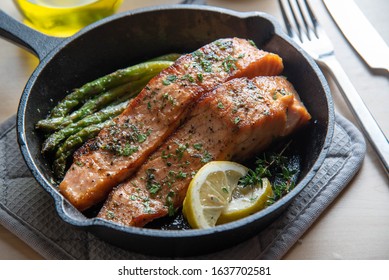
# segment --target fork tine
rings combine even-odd
[[[305,41],[304,40],[303,35],[304,34],[302,29],[301,26],[300,21],[298,17],[298,14],[296,13],[294,5],[291,2],[291,0],[288,0],[288,4],[293,18],[294,20],[295,25],[298,32],[299,37],[301,42]],[[298,4],[297,0],[294,2]]]
[[[308,23],[305,11],[300,4],[300,1],[296,0],[297,7],[300,13],[301,18],[305,28],[306,33],[309,39],[312,39],[310,29],[309,23]],[[304,0],[305,4],[307,4],[306,0],[305,2]]]
[[[320,45],[321,43],[323,49],[327,49],[327,54],[332,53],[333,53],[333,47],[331,42],[326,33],[321,27],[310,5],[308,0],[304,0],[305,7],[304,12],[304,14],[305,18],[309,19],[309,23],[307,24],[312,27],[308,29],[308,33],[310,37],[311,40],[318,39],[320,39]]]
[[[318,28],[319,24],[317,19],[312,9],[307,0],[304,0],[305,5],[309,15],[311,21],[313,25],[313,27],[316,37],[319,37],[318,30]]]
[[[288,17],[284,6],[282,2],[282,0],[278,0],[282,15],[286,29],[287,32],[289,36],[293,38],[295,35],[292,27]]]
[[[278,0],[279,4],[286,27],[289,36],[306,50],[312,57],[317,58],[324,55],[333,53],[333,47],[328,37],[321,28],[307,0]],[[289,19],[293,18],[293,20]]]
[[[291,2],[291,0],[278,0],[281,11],[285,24],[288,35],[297,41],[297,39],[302,43],[305,41],[309,40],[309,36],[307,39],[307,28],[308,26],[306,21],[301,14],[301,9],[297,0],[294,0],[294,3]],[[292,20],[289,19],[292,18]]]

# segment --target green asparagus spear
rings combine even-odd
[[[129,98],[133,97],[138,94],[151,78],[151,76],[147,76],[137,81],[132,82],[119,86],[101,94],[92,99],[87,102],[80,108],[68,116],[41,120],[36,124],[36,128],[47,132],[51,132],[56,131],[65,127],[73,123],[78,121],[86,116],[91,114],[97,111],[118,99],[126,95]]]
[[[178,59],[182,54],[176,53],[169,53],[171,54],[167,54],[159,56],[149,60],[147,61],[174,61]]]
[[[99,111],[84,118],[77,122],[73,123],[58,131],[54,133],[47,138],[43,144],[42,149],[42,153],[47,153],[45,152],[53,151],[63,140],[76,133],[83,129],[83,128],[91,125],[100,123],[112,118],[120,114],[128,106],[129,100],[117,104],[111,105]]]
[[[75,90],[64,98],[52,111],[49,118],[65,117],[72,109],[81,104],[96,94],[103,92],[128,82],[137,80],[147,75],[155,75],[172,64],[172,61],[150,61],[142,63],[123,69],[118,70],[112,73],[90,82]]]
[[[65,175],[67,163],[68,159],[72,156],[75,150],[84,144],[88,140],[96,136],[100,131],[103,128],[114,124],[114,121],[111,119],[109,119],[104,122],[96,124],[91,125],[84,128],[75,134],[72,135],[68,138],[65,141],[58,149],[55,154],[55,159],[53,163],[53,168],[54,174],[58,179],[62,179]]]

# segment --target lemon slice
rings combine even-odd
[[[192,228],[207,228],[214,227],[220,215],[230,202],[233,190],[237,187],[239,179],[245,175],[248,171],[246,167],[237,163],[226,161],[212,161],[203,166],[196,174],[189,185],[186,197],[183,203],[183,213]]]
[[[257,185],[255,186],[244,186],[238,185],[233,191],[231,200],[228,204],[226,208],[223,209],[217,222],[217,224],[221,224],[231,222],[246,217],[259,211],[265,208],[269,197],[273,196],[272,187],[270,181],[266,178],[262,178],[262,186]]]

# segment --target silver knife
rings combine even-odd
[[[376,69],[383,69],[389,72],[389,48],[385,42],[379,34],[374,28],[353,0],[323,0],[329,12],[343,34],[354,48],[370,67]]]

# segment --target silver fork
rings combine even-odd
[[[387,175],[389,176],[389,142],[366,106],[339,63],[335,57],[333,45],[323,29],[320,26],[307,0],[278,0],[288,35],[303,48],[306,52],[310,54],[319,65],[327,70],[335,81],[346,102],[362,128],[365,135],[378,155]]]

